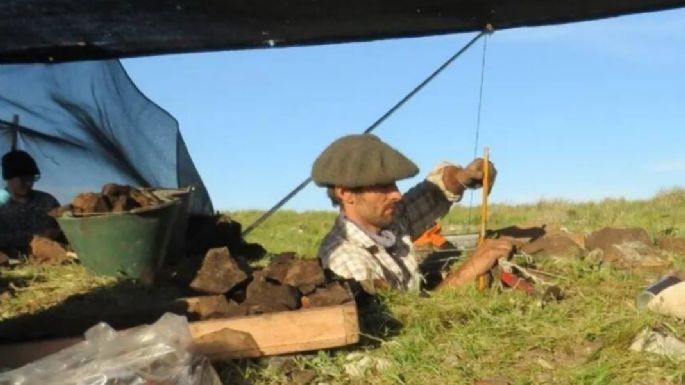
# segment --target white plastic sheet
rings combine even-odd
[[[219,378],[209,362],[206,358],[191,351],[192,340],[186,318],[167,313],[154,324],[118,332],[103,322],[86,331],[85,341],[15,370],[0,374],[0,385],[26,385],[33,384],[73,385],[221,385]]]

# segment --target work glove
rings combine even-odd
[[[466,189],[472,189],[481,188],[483,185],[484,169],[483,171],[484,161],[482,158],[477,158],[469,164],[465,169],[457,166],[446,166],[443,172],[443,182],[446,188],[451,192],[459,196]],[[497,172],[492,162],[489,162],[490,168],[489,178],[490,192],[491,192],[496,178]]]

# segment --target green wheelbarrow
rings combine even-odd
[[[170,252],[170,246],[179,247],[178,241],[174,241],[186,227],[191,189],[147,189],[160,197],[163,203],[155,206],[141,208],[121,213],[90,214],[78,216],[66,215],[56,218],[67,239],[83,265],[92,272],[103,275],[134,279],[150,283]]]

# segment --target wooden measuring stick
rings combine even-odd
[[[489,148],[485,146],[484,151],[483,181],[482,192],[481,217],[478,243],[479,247],[485,240],[488,216],[488,199],[490,187],[490,183],[489,179],[490,175],[489,152]],[[489,285],[489,274],[485,273],[477,277],[476,285],[478,290],[485,290]]]

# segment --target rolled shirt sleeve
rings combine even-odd
[[[457,195],[446,189],[443,180],[443,174],[445,167],[453,165],[444,161],[433,169],[425,180],[419,183],[404,194],[395,211],[395,216],[394,220],[408,231],[412,240],[416,240],[419,236],[433,225],[435,221],[447,214],[452,204],[461,200],[462,195]]]

